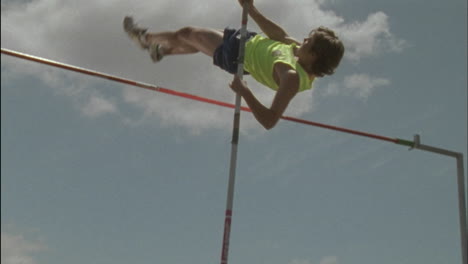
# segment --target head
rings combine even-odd
[[[333,31],[325,27],[318,27],[310,32],[309,37],[305,39],[300,49],[301,49],[300,53],[308,55],[302,55],[311,59],[308,67],[306,67],[308,72],[318,77],[322,77],[326,75],[332,75],[339,64],[343,56],[345,50],[343,44]]]

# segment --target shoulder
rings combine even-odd
[[[299,46],[302,44],[302,43],[292,37],[288,36],[285,36],[281,38],[276,38],[272,40],[274,40],[288,45],[295,44]]]
[[[295,39],[291,37],[287,36],[282,42],[289,45],[291,44],[295,44],[299,46],[302,44],[302,43]]]

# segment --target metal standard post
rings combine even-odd
[[[459,214],[460,236],[461,242],[461,246],[462,264],[468,264],[468,251],[467,232],[468,234],[467,225],[467,216],[466,205],[465,188],[463,158],[463,154],[454,152],[447,150],[425,145],[420,144],[420,136],[415,134],[413,148],[418,149],[425,151],[443,155],[452,157],[456,158],[457,164],[457,176],[458,194]]]
[[[241,101],[241,96],[237,93],[235,103],[235,109],[232,140],[231,155],[229,179],[228,186],[227,201],[226,206],[224,228],[222,252],[221,260],[221,264],[228,264],[229,245],[231,226],[232,213],[234,196],[235,176],[236,172],[237,154],[237,149],[239,136]],[[240,33],[241,35],[239,47],[237,75],[242,81],[244,70],[244,62],[245,44],[247,36],[248,5],[244,3],[242,14],[242,23]]]
[[[461,236],[462,260],[464,264],[468,264],[468,236],[467,217],[466,204],[464,175],[463,158],[463,154],[460,153],[456,158],[457,160],[457,167],[458,183],[459,205],[459,217]]]

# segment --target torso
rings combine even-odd
[[[298,75],[300,80],[299,91],[309,90],[312,86],[312,79],[298,62],[295,53],[296,48],[295,44],[289,45],[268,39],[258,35],[248,41],[246,45],[246,49],[244,65],[244,69],[251,73],[252,77],[266,86],[276,91],[280,85],[282,75],[286,73],[292,74],[291,71]]]

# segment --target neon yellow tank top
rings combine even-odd
[[[254,79],[268,87],[276,91],[279,88],[273,77],[273,66],[279,62],[289,65],[298,73],[300,81],[299,90],[300,92],[306,90],[311,89],[313,80],[310,80],[309,76],[300,64],[296,61],[293,50],[298,45],[294,44],[289,45],[266,38],[260,35],[257,35],[247,41],[245,48],[244,69],[249,72]]]

